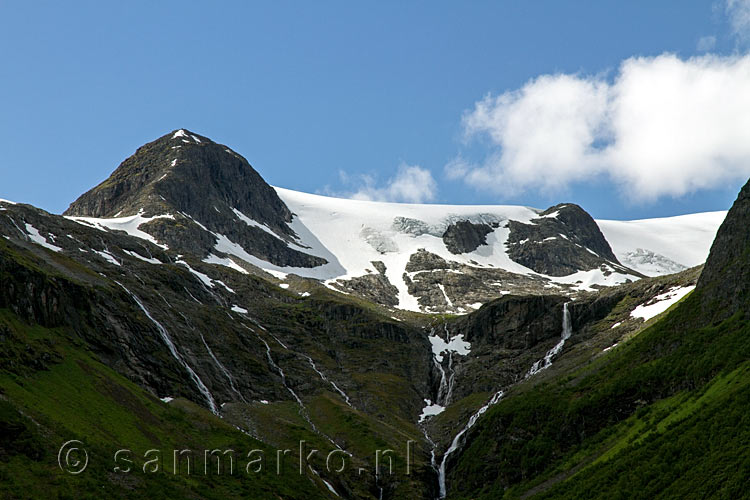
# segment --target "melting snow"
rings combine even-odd
[[[159,399],[165,403],[169,403],[175,399],[172,397],[167,396]]]
[[[121,266],[120,262],[115,258],[112,254],[105,250],[104,251],[92,250],[95,253],[101,257],[114,265]]]
[[[136,252],[131,251],[127,250],[121,250],[125,253],[133,257],[148,263],[155,264],[162,264],[162,262],[155,258],[150,258],[144,257],[139,254]]]
[[[425,399],[424,401],[426,405],[423,409],[418,422],[422,422],[427,418],[438,415],[444,411],[446,408],[438,404],[432,404],[431,400]]]
[[[696,288],[694,286],[689,286],[685,287],[674,287],[662,294],[658,295],[646,303],[638,306],[631,313],[631,317],[644,319],[646,321],[662,313],[689,293]]]
[[[203,262],[211,264],[215,264],[224,266],[235,270],[243,274],[249,274],[247,271],[230,258],[227,257],[223,258],[219,257],[214,254],[209,254],[209,256],[204,259]]]
[[[180,129],[172,136],[172,140],[173,139],[181,137],[186,137],[188,136],[186,132],[182,129]]]
[[[446,292],[443,284],[439,282],[438,287],[443,295],[447,305],[449,308],[453,308],[453,304]]]
[[[139,229],[140,226],[153,220],[165,218],[168,219],[174,219],[174,215],[168,214],[160,215],[152,217],[144,217],[142,209],[137,215],[113,218],[66,217],[70,220],[86,225],[92,226],[103,231],[112,230],[118,230],[123,231],[132,236],[146,240],[166,250],[167,246],[158,243],[153,236]]]
[[[33,242],[56,252],[61,252],[63,249],[48,242],[46,238],[42,236],[36,228],[29,223],[25,223],[26,231],[29,237]]]
[[[243,213],[236,208],[232,208],[232,210],[239,219],[249,226],[258,228],[271,235],[278,239],[282,239],[278,235],[265,225],[258,222],[248,217]]]
[[[388,203],[334,198],[275,188],[279,196],[295,215],[292,227],[303,246],[311,247],[301,251],[323,257],[332,264],[315,268],[282,269],[261,261],[255,264],[266,270],[271,269],[313,278],[328,280],[327,285],[338,279],[349,279],[367,274],[367,269],[372,269],[372,261],[382,261],[386,267],[386,277],[398,290],[398,308],[419,311],[421,307],[416,298],[410,294],[403,276],[411,255],[422,249],[448,260],[476,267],[491,267],[529,276],[539,274],[515,262],[508,256],[506,245],[509,233],[507,226],[509,220],[527,223],[540,218],[538,210],[520,206],[485,206]],[[450,223],[467,220],[479,223],[493,223],[499,226],[486,236],[486,244],[467,254],[453,255],[446,247],[441,236]],[[577,273],[563,278],[549,277],[553,282],[578,284],[580,289],[590,289],[593,284],[608,285],[619,284],[636,277],[612,271],[607,277],[599,269]]]
[[[436,360],[441,364],[443,360],[443,354],[452,352],[461,355],[468,355],[470,352],[471,344],[463,340],[463,333],[452,337],[447,343],[444,339],[437,335],[428,336],[428,340],[432,343],[432,350]]]
[[[219,280],[212,280],[216,283],[220,285],[226,289],[229,292],[233,294],[237,293],[233,290],[233,289],[226,285],[223,281]]]
[[[290,285],[286,283],[281,283],[283,284],[279,284],[278,286],[283,289],[288,289]]]
[[[231,310],[235,312],[243,314],[247,314],[248,312],[248,310],[246,309],[236,305],[232,305]]]
[[[184,266],[205,285],[212,288],[215,286],[212,279],[205,274],[195,270],[186,262],[182,260],[177,260],[176,263]]]

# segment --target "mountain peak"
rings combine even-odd
[[[275,231],[286,232],[286,223],[291,222],[291,214],[272,189],[243,157],[227,147],[186,129],[177,129],[138,148],[134,154],[121,163],[109,178],[80,197],[70,205],[63,215],[105,218],[132,215],[142,212],[146,215],[163,214],[166,209],[182,212],[197,218],[225,203],[242,211],[260,212],[261,223],[270,224]]]
[[[171,248],[184,250],[203,258],[212,253],[219,235],[226,236],[256,257],[281,265],[318,265],[325,261],[288,248],[287,243],[296,241],[296,235],[289,225],[292,221],[292,213],[273,190],[244,158],[227,147],[186,129],[178,129],[138,148],[134,154],[121,163],[109,178],[80,197],[63,214],[74,217],[115,218],[141,214],[145,219],[169,214],[173,218],[162,218],[139,227]]]

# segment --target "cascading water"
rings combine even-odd
[[[461,349],[470,344],[466,343],[464,347],[461,335],[452,338],[448,329],[447,324],[443,323],[443,329],[445,333],[445,338],[441,344],[438,340],[439,338],[434,327],[431,331],[429,337],[433,345],[433,362],[440,375],[440,382],[434,404],[443,408],[449,405],[452,398],[453,389],[455,380],[454,361],[454,354],[459,352],[456,347],[451,347],[456,338],[461,345]],[[444,463],[438,468],[436,455],[437,445],[430,437],[426,427],[426,423],[422,423],[421,427],[426,440],[431,446],[431,466],[439,475],[440,483],[444,485]],[[448,356],[448,364],[447,369],[443,366],[444,352],[447,350]],[[468,347],[466,351],[461,351],[462,354],[468,354]]]
[[[439,363],[433,354],[433,360],[434,364],[440,373],[441,375],[441,379],[437,395],[436,402],[438,405],[445,401],[445,398],[447,394],[448,387],[446,375],[441,363]]]
[[[487,411],[490,407],[498,403],[504,395],[504,391],[502,389],[493,395],[489,402],[472,415],[467,424],[454,438],[450,446],[443,456],[438,472],[439,490],[439,499],[445,498],[447,494],[446,481],[446,466],[448,457],[460,447],[462,438],[468,430],[473,427],[481,415]],[[544,358],[534,363],[529,371],[524,378],[525,379],[551,366],[554,357],[560,353],[565,343],[572,336],[572,323],[569,310],[569,303],[564,303],[563,308],[562,333],[559,342],[545,354]]]
[[[171,339],[165,327],[154,318],[137,296],[120,283],[116,281],[114,282],[126,291],[148,318],[157,328],[163,341],[172,355],[189,374],[192,379],[201,393],[205,398],[210,409],[214,414],[219,415],[218,408],[212,395],[207,387],[202,381],[195,371],[190,367],[180,354]]]
[[[501,390],[494,395],[487,404],[486,404],[471,416],[467,424],[454,438],[449,448],[443,456],[438,472],[439,488],[440,499],[445,498],[447,494],[445,476],[446,478],[446,466],[448,457],[459,448],[461,439],[466,432],[473,427],[480,416],[487,411],[488,408],[498,403],[502,398],[505,392]]]
[[[234,382],[234,377],[230,373],[226,367],[221,363],[215,355],[202,334],[199,334],[202,341],[207,351],[217,367],[220,369],[227,379],[230,385],[230,387],[233,391],[243,402],[248,402],[237,388]]]
[[[266,356],[269,364],[279,375],[284,386],[290,393],[298,404],[299,408],[299,413],[305,421],[309,424],[313,431],[326,439],[337,448],[350,455],[350,453],[344,450],[330,437],[318,429],[311,419],[305,406],[301,399],[293,389],[288,385],[284,371],[273,359],[271,353],[271,349],[268,343],[255,331],[251,328],[243,324],[244,327],[253,332],[264,345],[266,349]],[[287,349],[277,338],[276,341],[286,349]],[[268,331],[264,328],[262,329],[268,333]]]
[[[331,380],[321,371],[317,367],[314,361],[310,356],[292,351],[276,336],[261,325],[257,320],[250,318],[253,323],[269,335],[284,349],[306,358],[313,369],[320,377],[323,381],[331,385],[334,390],[341,395],[348,406],[352,407],[352,405],[349,396],[344,391],[340,389],[336,383]]]
[[[313,369],[320,377],[323,381],[329,383],[335,391],[339,393],[343,397],[345,402],[348,406],[352,407],[349,396],[342,390],[338,387],[336,383],[326,377],[326,375],[318,369],[312,358],[306,355],[302,355],[307,359]]]
[[[569,309],[569,302],[566,302],[563,307],[563,311],[562,334],[560,339],[556,345],[546,353],[543,359],[541,359],[534,363],[524,378],[528,378],[548,368],[552,363],[553,358],[561,352],[565,343],[570,337],[572,334],[572,324]]]

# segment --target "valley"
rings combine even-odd
[[[597,220],[570,202],[543,209],[515,206],[416,205],[337,199],[269,186],[239,153],[198,134],[180,128],[140,148],[107,178],[58,215],[24,204],[0,200],[0,395],[3,440],[0,449],[1,494],[24,491],[80,498],[161,496],[207,498],[610,498],[625,490],[646,499],[667,485],[687,495],[695,485],[731,498],[741,495],[748,464],[742,453],[748,380],[746,228],[750,191],[746,185],[731,211],[632,221]],[[194,450],[196,463],[203,450],[231,450],[241,468],[235,473],[189,475],[169,471],[166,451],[162,470],[152,472],[144,451],[184,449]],[[91,468],[73,476],[58,465],[58,448],[69,439],[86,444]],[[122,447],[132,451],[134,474],[115,471],[109,458]],[[684,467],[657,477],[648,469],[667,457]],[[262,471],[249,473],[248,451],[260,449]]]

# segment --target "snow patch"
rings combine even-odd
[[[220,265],[233,269],[243,274],[249,274],[247,271],[230,258],[226,257],[225,258],[219,257],[212,253],[202,261],[205,263]]]
[[[239,219],[243,222],[249,226],[258,228],[278,239],[282,239],[274,232],[267,226],[247,217],[247,216],[236,208],[232,208],[232,210],[237,217]]]
[[[123,249],[122,251],[127,254],[133,257],[148,263],[153,264],[162,264],[162,262],[155,258],[150,258],[144,257],[137,253],[132,251],[126,250]]]
[[[428,399],[424,399],[425,405],[426,405],[423,409],[419,419],[420,423],[427,419],[427,418],[441,414],[445,409],[445,407],[438,404],[432,404],[432,401]]]
[[[174,215],[168,214],[159,215],[152,217],[144,217],[142,209],[137,215],[113,218],[67,217],[68,219],[84,225],[92,226],[100,230],[105,231],[116,230],[123,231],[130,235],[150,242],[164,249],[169,248],[165,245],[158,243],[154,237],[147,233],[139,229],[140,226],[157,219],[174,219]]]
[[[40,233],[35,227],[28,223],[25,223],[26,232],[29,237],[33,242],[51,250],[57,252],[61,252],[63,249],[48,242],[48,240],[43,236]]]
[[[636,318],[640,318],[646,321],[664,312],[693,290],[695,289],[695,285],[684,287],[674,287],[667,291],[655,297],[647,302],[636,307],[631,313],[631,317]]]
[[[233,290],[233,289],[226,285],[223,281],[219,280],[213,280],[215,283],[220,285],[226,289],[229,292],[233,294],[237,293]]]
[[[248,312],[248,310],[237,305],[232,305],[231,309],[234,313],[235,312],[243,314],[247,314]]]
[[[114,265],[121,266],[121,264],[112,254],[105,250],[103,251],[93,250],[92,248],[92,251],[101,257],[109,262]]]
[[[206,275],[192,268],[188,263],[183,260],[177,260],[176,263],[177,264],[185,266],[189,272],[199,279],[203,284],[211,288],[215,286],[212,279]]]
[[[471,344],[463,339],[463,333],[450,338],[447,342],[444,339],[437,335],[428,336],[428,339],[432,346],[432,351],[438,363],[442,363],[443,359],[443,354],[448,353],[453,353],[461,355],[468,355],[470,352]]]

